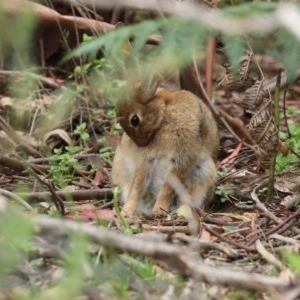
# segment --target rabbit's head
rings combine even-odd
[[[159,128],[164,117],[165,103],[163,98],[155,95],[157,84],[153,84],[147,87],[144,85],[139,84],[138,86],[133,87],[133,92],[124,100],[119,103],[117,107],[117,117],[122,127],[128,136],[139,146],[147,146],[150,142]]]

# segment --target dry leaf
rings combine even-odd
[[[239,153],[242,147],[243,142],[240,142],[237,147],[233,150],[231,154],[221,161],[220,165],[223,167],[226,167],[230,165],[231,164],[233,164]]]
[[[0,107],[5,108],[3,109],[12,108],[14,105],[14,103],[11,97],[2,97],[0,100]]]
[[[91,183],[94,186],[99,186],[105,181],[106,177],[102,167],[98,167],[95,175]]]
[[[72,146],[74,144],[68,133],[68,132],[64,131],[66,130],[60,129],[56,129],[47,133],[43,138],[43,142],[46,143],[49,147],[49,141],[47,140],[53,139],[57,139],[58,136],[62,141],[64,141],[68,146]]]

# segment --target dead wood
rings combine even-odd
[[[83,233],[93,242],[100,245],[112,247],[124,251],[128,251],[132,253],[149,257],[162,261],[171,269],[186,277],[191,277],[197,281],[222,286],[230,286],[240,288],[251,289],[259,291],[269,291],[273,296],[295,288],[300,284],[297,280],[294,282],[261,274],[244,272],[239,270],[233,270],[226,268],[210,266],[199,260],[195,254],[188,249],[182,247],[169,244],[165,242],[146,240],[133,235],[125,235],[102,228],[94,227],[86,224],[82,224],[71,221],[63,221],[44,216],[34,217],[34,221],[42,232],[55,236],[64,236],[69,232]]]
[[[215,60],[215,52],[216,42],[216,38],[210,38],[208,42],[207,41],[206,52],[206,72],[205,76],[206,82],[206,90],[207,94],[210,99],[212,98],[213,90],[213,85],[212,81],[213,73],[213,68]]]
[[[255,140],[251,137],[248,131],[241,120],[237,118],[232,117],[225,112],[221,110],[219,110],[219,111],[221,118],[225,120],[226,124],[228,124],[234,133],[238,136],[241,141],[243,141],[252,146],[256,145],[256,144]]]
[[[53,89],[57,89],[61,87],[61,85],[54,80],[56,79],[48,78],[44,76],[29,72],[24,71],[6,70],[0,70],[0,74],[2,75],[11,76],[27,76],[31,78],[35,79],[40,82],[41,85],[45,87],[49,87]]]
[[[277,225],[266,232],[260,234],[259,236],[252,239],[247,243],[249,246],[256,242],[259,238],[266,237],[275,233],[279,233],[280,231],[280,229],[284,228],[284,232],[285,231],[289,229],[297,222],[300,215],[300,210],[299,210],[287,218],[280,222],[277,222]],[[299,232],[299,228],[295,228],[293,229],[297,232]]]
[[[156,231],[167,234],[164,240],[155,240],[148,236],[126,235],[112,231],[74,222],[56,220],[46,217],[37,217],[33,220],[39,225],[43,235],[45,231],[56,240],[60,239],[60,234],[65,236],[69,232],[83,232],[93,242],[100,246],[111,247],[123,251],[156,259],[161,264],[183,276],[196,281],[240,289],[251,289],[264,292],[270,292],[272,296],[288,300],[299,295],[299,280],[277,278],[258,274],[258,272],[270,272],[267,265],[260,266],[255,260],[256,273],[244,272],[238,265],[240,261],[249,269],[249,260],[260,258],[280,269],[286,266],[277,261],[275,256],[270,255],[271,251],[278,254],[282,244],[289,237],[282,237],[276,241],[270,240],[281,232],[297,232],[294,227],[298,221],[299,213],[286,217],[290,212],[286,211],[281,214],[267,206],[260,206],[260,200],[254,201],[256,205],[247,205],[247,212],[236,213],[231,202],[247,199],[242,192],[235,200],[230,199],[226,203],[231,201],[230,216],[208,215],[202,214],[207,241],[200,240],[204,237],[193,237],[183,235],[179,239],[175,232],[190,233],[189,227],[183,222],[175,223],[171,216],[169,223],[155,220],[145,220],[140,223],[138,228],[144,231]],[[62,33],[66,35],[68,47],[71,48],[79,44],[82,34],[100,35],[114,29],[115,25],[96,20],[74,16],[66,16],[42,5],[27,1],[5,1],[7,13],[17,18],[20,14],[33,12],[38,22],[38,26],[35,38],[41,53],[41,59],[51,60],[58,52],[69,50],[61,48]],[[0,156],[0,165],[18,172],[31,168],[35,176],[50,192],[13,193],[2,190],[1,194],[20,203],[31,211],[43,206],[32,207],[27,203],[36,203],[51,200],[59,211],[64,215],[64,207],[69,208],[68,200],[88,202],[93,199],[113,199],[112,189],[89,189],[92,178],[84,178],[84,176],[93,174],[89,171],[79,171],[75,174],[81,175],[78,185],[85,189],[74,191],[56,190],[51,182],[38,175],[42,171],[48,171],[49,165],[38,166],[32,163],[46,163],[52,158],[44,158],[24,139],[21,143],[29,144],[28,154],[38,158],[27,161],[31,164],[8,157]],[[226,163],[234,165],[234,158],[242,146],[246,145],[253,150],[262,140],[267,130],[261,130],[257,138],[251,135],[244,122],[223,113],[223,109],[216,108],[212,101],[211,91],[212,87],[213,49],[208,47],[209,56],[206,77],[206,91],[204,88],[199,73],[204,73],[197,65],[195,61],[180,73],[182,88],[190,90],[202,98],[210,107],[219,123],[223,123],[240,143],[238,150]],[[72,131],[78,123],[85,121],[85,115],[88,111],[81,110],[75,114],[70,113],[66,122],[66,129],[70,125]],[[29,74],[44,87],[67,89],[54,80],[47,82],[47,77]],[[246,59],[242,65],[240,89],[247,81],[250,59]],[[89,220],[86,210],[97,215],[98,207],[83,208],[79,217],[81,221]],[[170,4],[174,5],[174,1],[166,1],[160,3],[156,1],[140,2],[149,5],[162,6],[172,11]],[[11,137],[14,133],[2,120],[1,126],[14,143],[20,143],[19,136]],[[37,258],[51,256],[58,258],[66,254],[62,251],[58,252],[49,252],[45,251],[37,254]],[[1,174],[5,185],[8,181],[14,188],[16,177]],[[26,72],[9,71],[0,71],[3,75],[30,75]],[[138,1],[129,0],[118,2],[125,6],[138,5]],[[87,130],[94,133],[95,122],[89,119]],[[203,22],[209,22],[209,10],[203,10]],[[147,42],[155,45],[160,42],[160,38],[150,37]],[[198,20],[202,10],[202,5],[193,17]],[[209,261],[209,266],[201,260],[198,252]],[[257,103],[249,101],[251,111],[257,107]],[[113,21],[117,20],[120,9],[116,8]],[[101,144],[92,150],[97,153],[104,146]],[[110,208],[109,222],[114,221],[113,212]],[[171,245],[170,241],[178,243],[178,240],[186,246]],[[227,263],[226,267],[216,267],[220,261]],[[244,179],[238,179],[240,185],[249,176],[245,172]],[[103,132],[101,127],[95,136],[95,140]],[[259,114],[256,119],[266,119],[264,114]],[[94,176],[95,186],[102,186]],[[110,166],[109,161],[105,166],[103,172],[109,172],[106,168]],[[283,78],[280,83],[287,85],[287,79]],[[114,7],[113,1],[103,1]],[[124,230],[123,226],[115,224],[119,230]],[[81,154],[75,157],[80,160],[85,154]],[[189,12],[193,8],[187,0]],[[183,10],[174,14],[186,14]],[[272,81],[266,83],[267,89],[273,89],[267,85]],[[65,130],[72,137],[73,132]],[[104,205],[112,207],[111,202]],[[48,60],[43,66],[50,65]],[[295,236],[293,243],[298,244]],[[266,240],[263,246],[260,241]],[[253,121],[252,127],[258,123]],[[253,181],[248,185],[253,187]],[[86,147],[90,147],[93,140]],[[212,223],[220,226],[206,224]],[[256,242],[256,247],[251,245]],[[101,6],[100,2],[95,6]],[[81,94],[82,100],[86,100]]]
[[[82,190],[74,191],[55,191],[56,195],[63,200],[67,200],[80,201],[98,199],[111,199],[112,197],[112,190],[111,188],[107,188],[105,189]],[[36,203],[45,201],[48,199],[52,199],[53,195],[51,192],[34,192],[32,193],[18,193],[16,194],[29,202],[34,203]]]
[[[2,165],[6,167],[14,170],[18,172],[20,172],[24,171],[27,167],[28,166],[24,163],[18,160],[8,157],[4,156],[0,156],[0,165]]]
[[[104,34],[107,32],[115,29],[115,25],[100,21],[82,17],[62,15],[54,10],[41,4],[30,1],[23,0],[25,1],[13,0],[15,1],[4,1],[1,7],[6,15],[8,15],[13,18],[17,18],[21,15],[27,14],[34,17],[37,23],[34,41],[39,54],[38,58],[43,67],[47,61],[51,60],[52,65],[59,63],[63,56],[67,53],[64,51],[72,49],[80,44],[84,33],[95,36]],[[159,37],[154,36],[150,36],[147,41],[150,44],[157,45],[160,41]],[[53,86],[53,82],[49,83]]]

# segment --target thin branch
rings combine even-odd
[[[269,263],[273,265],[278,269],[280,270],[285,268],[284,264],[279,260],[271,253],[264,247],[260,240],[257,240],[256,243],[256,248],[259,254]]]
[[[74,201],[79,201],[95,199],[104,199],[102,198],[112,199],[112,190],[111,188],[107,188],[105,189],[81,190],[75,191],[55,191],[56,195],[62,199],[62,200],[66,200],[71,199]],[[53,196],[51,192],[34,192],[32,193],[17,193],[16,195],[20,196],[28,201],[33,203],[38,202],[42,202],[46,200],[44,199],[51,199]]]
[[[259,200],[257,196],[256,193],[252,195],[252,199],[256,202],[257,208],[262,209],[263,212],[274,221],[277,225],[266,232],[264,232],[255,237],[246,244],[250,246],[254,243],[260,238],[269,236],[277,232],[277,233],[288,230],[290,228],[294,225],[295,222],[297,222],[300,215],[300,209],[292,215],[282,221],[275,216],[270,213],[266,208]],[[299,234],[299,229],[295,227],[291,229],[298,234]],[[256,195],[256,196],[253,197],[253,195]]]
[[[60,88],[61,86],[60,84],[56,83],[54,79],[50,79],[44,76],[36,74],[31,72],[25,71],[6,70],[0,70],[0,74],[5,75],[14,76],[18,76],[22,75],[23,76],[27,76],[34,79],[38,81],[45,86],[47,86],[51,88],[56,89]]]
[[[27,210],[32,211],[33,211],[33,208],[23,199],[20,196],[13,193],[9,191],[2,189],[0,189],[0,194],[12,199],[13,200],[17,202],[26,208]]]
[[[284,292],[299,285],[299,283],[294,283],[288,280],[263,275],[255,273],[250,273],[237,270],[232,270],[222,267],[210,266],[205,264],[195,256],[193,252],[185,248],[169,244],[165,242],[146,240],[133,235],[128,235],[122,234],[102,228],[94,227],[87,224],[82,224],[72,221],[64,221],[45,216],[38,216],[33,219],[40,229],[48,234],[55,236],[64,236],[69,232],[85,234],[91,241],[102,246],[107,246],[116,248],[116,249],[161,260],[171,269],[176,271],[183,276],[191,277],[195,280],[221,286],[228,286],[236,287],[240,289],[252,289],[262,291],[268,291],[272,293]]]
[[[109,0],[103,0],[100,2],[96,0],[82,0],[79,2],[89,5],[93,5],[100,8],[113,8],[117,7],[142,9],[151,10],[159,10],[164,13],[173,15],[182,16],[186,18],[190,18],[196,21],[200,24],[225,34],[242,35],[250,33],[267,33],[276,29],[281,25],[285,26],[286,25],[281,19],[279,13],[284,8],[284,4],[272,13],[269,12],[258,15],[240,18],[234,18],[229,15],[227,16],[223,13],[215,9],[212,9],[205,5],[184,2],[184,3],[175,2],[171,0],[158,1],[154,0],[117,0],[113,1]],[[69,0],[63,0],[63,2],[69,2]]]

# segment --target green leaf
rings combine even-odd
[[[90,136],[87,132],[83,132],[80,136],[83,141],[85,141],[89,140]]]
[[[75,163],[71,166],[76,170],[83,170],[84,168],[85,167],[81,164],[79,163]]]
[[[284,258],[285,258],[292,270],[300,275],[300,255],[293,252],[287,251],[283,251],[282,254]]]
[[[161,19],[163,20],[157,20],[153,21],[143,22],[143,28],[135,31],[134,37],[133,48],[134,52],[136,53],[140,52],[146,43],[148,39],[152,34],[157,33],[157,32],[166,21],[166,19]]]
[[[69,54],[65,59],[66,60],[76,56],[82,56],[87,57],[92,55],[101,49],[103,50],[107,60],[114,64],[120,62],[124,56],[124,50],[126,44],[133,35],[134,37],[133,48],[135,56],[142,56],[141,50],[145,44],[150,35],[160,31],[163,37],[162,42],[149,53],[143,55],[155,71],[156,65],[152,63],[159,59],[158,65],[169,67],[181,66],[191,61],[194,55],[200,53],[199,51],[205,44],[208,32],[206,28],[198,26],[195,21],[175,17],[166,19],[160,19],[143,22],[139,24],[119,28],[89,42],[82,44]],[[191,36],[190,32],[192,27],[195,31]]]
[[[222,9],[222,12],[228,15],[241,18],[242,17],[249,17],[254,15],[256,16],[259,14],[271,13],[275,11],[275,9],[279,6],[275,3],[267,2],[253,2],[251,3],[243,3],[238,5],[228,6]]]
[[[71,154],[73,154],[77,153],[82,150],[82,147],[80,146],[71,146],[73,147],[66,146],[66,150]],[[70,157],[66,158],[69,159],[69,158]]]
[[[115,30],[111,31],[104,35],[96,38],[91,39],[91,41],[83,43],[76,48],[67,55],[63,60],[64,62],[74,57],[82,56],[89,58],[93,58],[100,49],[104,49],[107,56],[113,57],[117,57],[123,47],[125,42],[127,42],[130,38],[136,25],[135,26],[131,26],[119,28]]]
[[[3,283],[2,276],[7,275],[17,264],[23,254],[23,251],[26,251],[30,249],[31,237],[34,231],[34,227],[32,223],[29,218],[15,211],[10,210],[0,214],[0,237],[1,235],[0,244],[0,284]]]
[[[87,126],[86,122],[84,122],[82,123],[76,127],[76,129],[74,131],[75,133],[80,134],[85,128],[86,130],[86,124]]]
[[[291,33],[284,29],[281,29],[275,32],[275,38],[276,40],[275,47],[271,49],[268,49],[267,53],[276,58],[284,64],[288,73],[288,80],[291,81],[295,80],[296,71],[299,67],[299,63],[295,63],[300,61],[300,43]]]
[[[224,37],[225,47],[225,51],[229,59],[233,73],[237,73],[240,64],[240,60],[243,55],[244,55],[246,51],[246,47],[245,43],[244,38],[243,38],[236,36],[226,36]]]

